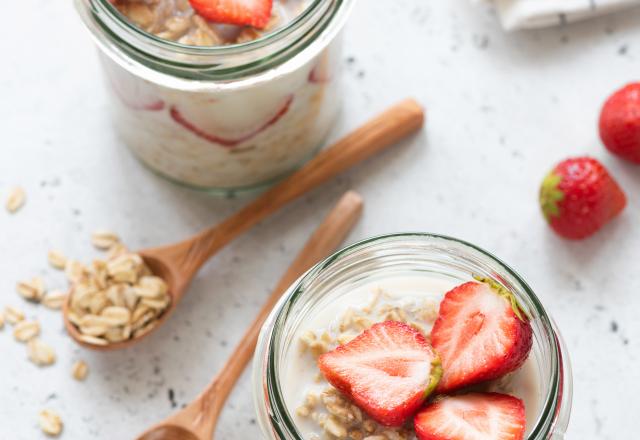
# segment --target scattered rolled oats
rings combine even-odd
[[[14,187],[11,191],[6,201],[5,207],[10,213],[14,213],[18,211],[24,204],[26,199],[26,194],[23,188],[19,187]]]
[[[4,317],[7,322],[12,325],[15,325],[21,321],[25,318],[24,312],[17,308],[10,306],[5,307]]]
[[[37,338],[32,338],[27,344],[28,355],[30,360],[35,364],[39,366],[46,366],[51,365],[55,362],[56,358],[53,348]]]
[[[61,309],[65,302],[67,298],[67,293],[59,290],[52,290],[45,295],[41,302],[45,307],[52,309]]]
[[[36,321],[27,321],[23,320],[15,325],[13,332],[14,338],[19,342],[27,342],[40,334],[40,324]]]
[[[92,242],[94,246],[98,249],[103,250],[107,250],[116,244],[120,242],[120,238],[114,233],[110,231],[106,230],[97,230],[92,235]]]
[[[39,415],[39,425],[42,431],[46,434],[50,436],[58,436],[61,434],[63,427],[63,423],[59,415],[54,412],[50,410],[42,410]]]
[[[347,428],[333,416],[329,416],[322,427],[329,433],[337,438],[342,439],[347,437]]]
[[[48,251],[48,261],[50,265],[54,268],[62,270],[66,269],[65,268],[67,263],[67,259],[65,255],[60,252],[55,250]]]
[[[36,302],[40,302],[44,296],[45,292],[44,280],[40,277],[35,277],[29,281],[21,281],[17,283],[16,288],[17,292],[25,299],[29,301]]]
[[[72,374],[73,378],[79,381],[84,381],[86,378],[88,374],[88,367],[87,365],[84,361],[80,360],[74,363],[72,369]]]

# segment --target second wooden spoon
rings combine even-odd
[[[253,322],[228,360],[214,379],[196,399],[182,410],[142,434],[137,440],[211,440],[219,415],[228,396],[253,354],[261,327],[273,307],[281,296],[291,284],[313,265],[333,251],[344,239],[360,215],[362,208],[362,199],[356,192],[347,192],[310,238],[279,282]]]

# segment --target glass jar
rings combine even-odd
[[[531,356],[535,361],[539,387],[539,408],[537,420],[529,429],[527,440],[562,440],[568,424],[572,399],[572,375],[566,348],[557,328],[532,290],[520,276],[508,266],[489,253],[471,244],[452,238],[432,234],[409,233],[382,236],[365,240],[341,250],[315,266],[295,283],[280,300],[263,326],[254,358],[253,373],[254,400],[261,428],[267,439],[288,440],[304,440],[295,424],[292,410],[286,406],[283,396],[283,366],[291,349],[299,352],[299,348],[294,337],[297,329],[329,304],[346,301],[346,295],[365,284],[397,276],[416,275],[434,276],[452,281],[457,284],[471,280],[476,276],[488,278],[498,282],[513,292],[522,307],[530,315],[533,332],[533,346]]]
[[[339,67],[341,63],[341,31],[355,0],[312,0],[304,12],[282,27],[256,40],[234,45],[206,47],[190,46],[159,38],[131,24],[108,0],[75,0],[77,9],[100,50],[100,58],[106,75],[115,130],[134,153],[153,170],[173,180],[196,188],[226,192],[261,187],[297,168],[319,149],[337,117],[341,100]]]

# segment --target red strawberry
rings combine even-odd
[[[575,240],[585,238],[593,234],[621,212],[626,205],[626,199],[625,195],[617,183],[600,162],[592,158],[586,157],[568,159],[558,164],[545,178],[540,189],[540,204],[544,215],[552,228],[560,235],[566,238]]]
[[[485,280],[486,282],[467,282],[447,292],[440,305],[439,314],[431,333],[431,343],[442,360],[443,376],[437,388],[438,393],[446,393],[474,384],[499,378],[519,368],[527,358],[532,346],[532,329],[528,320],[512,293],[493,281]]]
[[[640,83],[631,83],[613,94],[605,103],[601,112],[599,123],[600,136],[606,147],[613,153],[629,161],[640,164]]]
[[[394,321],[387,321],[373,326],[348,343],[320,356],[318,362],[320,370],[330,383],[353,400],[358,406],[379,423],[388,426],[400,426],[416,412],[436,386],[442,372],[437,356],[423,335],[412,327],[403,323]]]
[[[523,440],[526,425],[524,404],[521,400],[508,395],[495,393],[472,393],[464,395],[445,397],[438,399],[418,413],[414,420],[415,431],[419,440]]]
[[[222,23],[246,26],[252,26],[258,28],[264,28],[270,20],[273,0],[189,0],[190,4],[197,13],[207,20],[218,23]]]

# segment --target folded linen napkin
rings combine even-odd
[[[556,25],[593,17],[636,6],[640,6],[640,0],[493,0],[499,13],[503,27],[507,30],[534,28]]]

